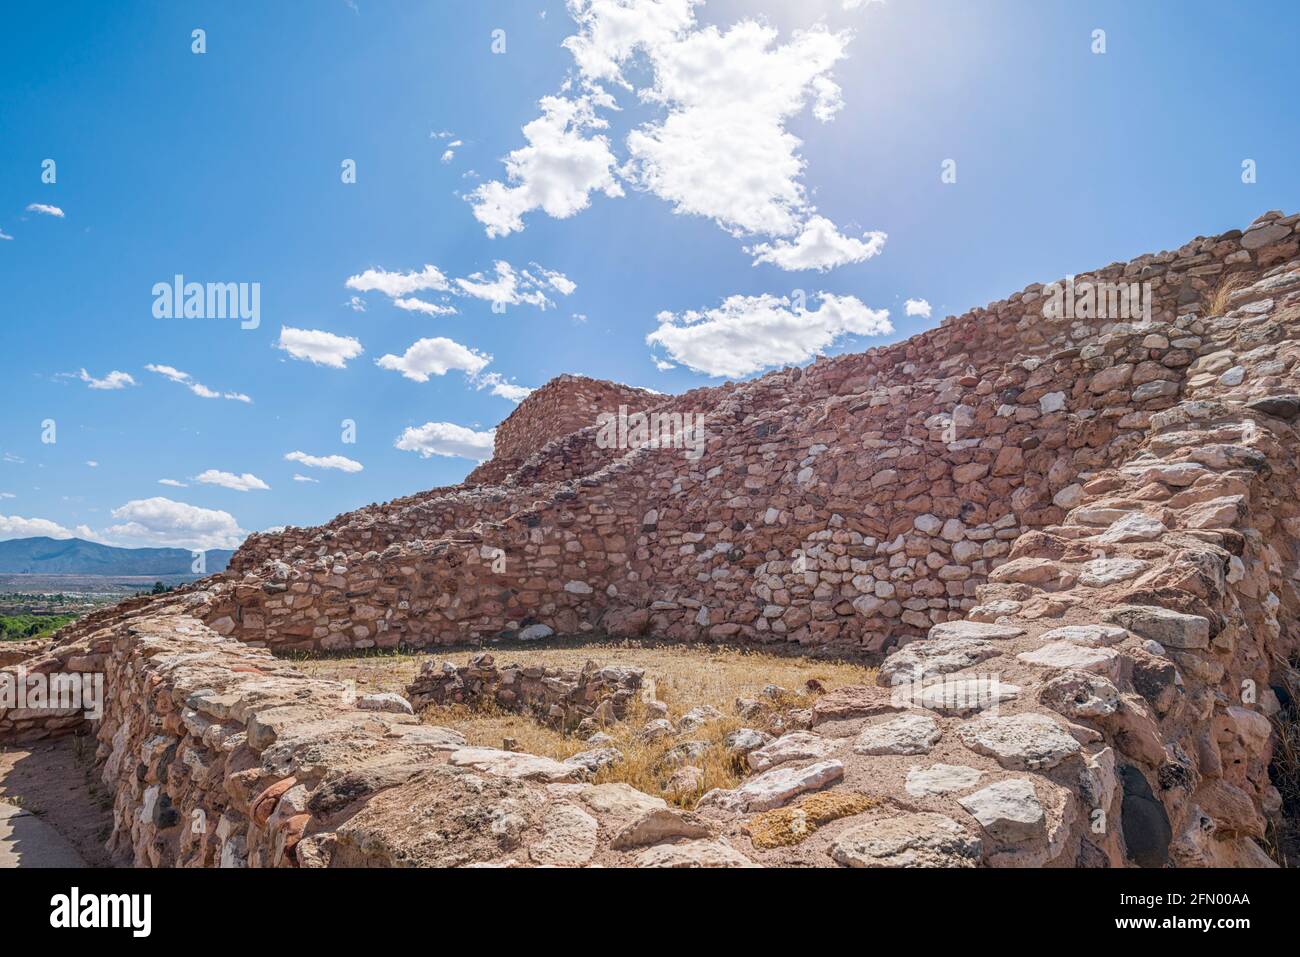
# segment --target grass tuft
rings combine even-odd
[[[1232,293],[1248,284],[1249,280],[1246,273],[1239,272],[1226,275],[1222,278],[1203,300],[1203,308],[1207,317],[1221,317],[1227,312]]]
[[[795,845],[802,842],[820,827],[834,820],[864,812],[881,804],[880,798],[852,792],[828,791],[811,794],[793,805],[761,813],[750,819],[745,828],[755,847],[770,848]]]

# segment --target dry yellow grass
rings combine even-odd
[[[862,794],[828,791],[809,795],[794,805],[760,813],[748,821],[745,828],[755,846],[761,848],[791,846],[802,842],[821,826],[834,820],[860,813],[881,804],[881,799]]]
[[[1221,317],[1228,311],[1229,301],[1233,292],[1246,285],[1248,281],[1245,273],[1234,273],[1226,276],[1221,280],[1204,300],[1204,306],[1207,316],[1214,317]]]
[[[756,649],[630,641],[593,643],[569,642],[438,652],[427,655],[388,653],[349,657],[308,658],[297,662],[302,670],[314,676],[356,681],[358,692],[404,691],[428,656],[462,665],[483,649],[493,654],[499,666],[512,663],[579,670],[590,659],[602,665],[621,664],[642,668],[674,720],[696,707],[710,705],[725,715],[692,733],[646,742],[639,737],[647,716],[637,708],[623,721],[606,729],[624,760],[597,773],[596,782],[623,782],[688,808],[713,787],[734,787],[744,775],[744,767],[726,751],[723,741],[727,733],[745,725],[761,726],[762,722],[734,717],[736,698],[760,699],[766,711],[782,712],[809,707],[820,691],[807,690],[811,679],[824,691],[847,685],[875,683],[875,670],[856,663],[820,660]],[[453,706],[427,709],[422,716],[425,721],[458,729],[474,745],[500,747],[507,737],[522,751],[560,759],[594,748],[582,738],[551,729],[530,716],[488,708]],[[703,741],[706,749],[687,763],[704,772],[698,786],[683,793],[669,793],[666,786],[677,766],[664,760],[668,751],[684,740]],[[787,689],[786,695],[759,698],[767,684]]]

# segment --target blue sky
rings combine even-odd
[[[0,324],[4,411],[0,428],[0,538],[76,533],[117,544],[233,545],[248,530],[324,521],[343,510],[463,479],[524,390],[571,371],[673,393],[903,338],[1028,285],[1245,224],[1265,209],[1300,210],[1300,135],[1293,77],[1300,8],[1291,2],[1245,4],[930,0],[635,0],[455,2],[291,0],[259,5],[194,2],[8,4],[0,37]],[[155,287],[179,273],[188,281],[260,284],[259,325],[245,330],[236,319],[155,318]],[[1244,159],[1255,161],[1256,183],[1241,182]],[[193,29],[205,30],[206,53],[193,53]],[[944,161],[956,161],[956,182],[941,181]],[[44,160],[55,160],[56,182],[42,182]],[[356,182],[342,182],[343,161],[355,161]]]

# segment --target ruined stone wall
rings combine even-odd
[[[542,722],[562,730],[591,732],[625,718],[632,703],[642,693],[644,670],[618,666],[601,666],[593,660],[580,670],[517,665],[497,666],[492,654],[480,653],[461,667],[431,658],[422,663],[418,676],[408,689],[409,703],[417,713],[430,706],[465,705],[474,708],[491,706],[510,711],[531,713]],[[530,637],[537,639],[549,637],[544,630]]]
[[[658,401],[659,397],[647,390],[587,377],[564,374],[553,379],[534,392],[496,428],[493,459],[477,468],[466,480],[473,484],[500,482],[512,471],[551,441],[592,425],[602,412],[617,413],[619,405],[641,408]]]
[[[356,696],[344,683],[308,678],[267,651],[217,635],[189,614],[205,600],[202,589],[117,608],[114,614],[60,638],[41,660],[44,666],[92,660],[104,676],[107,693],[102,719],[81,726],[97,739],[96,768],[114,802],[109,849],[141,867],[250,867],[411,866],[636,864],[653,846],[681,835],[710,835],[656,798],[623,785],[590,785],[591,770],[582,764],[489,748],[469,747],[457,731],[420,723],[395,696]],[[637,676],[629,672],[585,685],[630,694]],[[557,804],[550,786],[563,783],[566,799]],[[750,863],[725,846],[711,852]]]
[[[1093,475],[1133,454],[1146,439],[1152,415],[1213,386],[1247,398],[1294,380],[1294,367],[1285,357],[1274,387],[1258,373],[1222,387],[1218,379],[1239,356],[1283,342],[1291,306],[1251,323],[1233,351],[1222,335],[1235,323],[1206,313],[1216,285],[1257,279],[1296,249],[1295,218],[1273,216],[1242,235],[1236,231],[1074,278],[1152,283],[1151,323],[1044,317],[1041,285],[902,343],[660,401],[656,409],[706,413],[708,442],[704,457],[692,462],[680,449],[637,449],[608,462],[592,427],[548,444],[506,485],[436,491],[345,516],[321,530],[296,530],[281,539],[264,536],[237,554],[232,569],[255,577],[229,587],[209,617],[218,630],[277,647],[418,646],[493,638],[541,622],[563,634],[591,630],[856,647],[876,651],[965,614],[1019,536],[1060,523]]]

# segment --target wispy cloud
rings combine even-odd
[[[308,454],[301,451],[293,451],[284,456],[285,460],[296,462],[311,468],[332,469],[350,473],[360,472],[364,468],[362,464],[356,461],[340,455],[318,456]]]
[[[377,291],[391,298],[403,296],[422,291],[446,291],[451,288],[446,276],[434,266],[426,264],[422,271],[402,273],[373,268],[348,278],[344,283],[347,288],[361,292]]]
[[[481,374],[473,380],[477,390],[489,389],[492,394],[505,398],[515,403],[519,403],[531,393],[533,389],[508,382],[497,372]]]
[[[111,371],[105,376],[101,378],[96,378],[90,375],[84,367],[75,376],[86,384],[92,389],[99,390],[115,390],[122,389],[128,386],[134,386],[138,384],[130,374],[116,370]]]
[[[458,310],[453,306],[431,303],[415,297],[404,297],[391,300],[393,305],[402,310],[422,313],[428,315],[451,315],[456,314]]]
[[[567,296],[576,289],[576,284],[560,273],[543,271],[543,278],[539,279],[527,270],[516,271],[507,261],[499,260],[494,265],[494,275],[490,276],[480,272],[456,280],[456,285],[464,295],[490,302],[496,305],[531,305],[543,310],[554,305],[543,290],[548,287]]]
[[[58,218],[64,218],[65,214],[61,208],[51,205],[37,203],[33,203],[26,206],[26,211]]]
[[[172,381],[185,386],[194,394],[203,398],[213,399],[218,398],[248,403],[252,402],[251,398],[245,394],[234,392],[221,392],[211,389],[194,379],[190,374],[166,365],[154,364],[147,364],[145,368]]]
[[[552,307],[555,303],[547,294],[548,290],[568,297],[578,286],[563,273],[530,262],[530,268],[517,269],[504,259],[493,263],[493,273],[477,272],[453,280],[436,267],[426,264],[421,271],[395,272],[376,267],[347,278],[344,286],[359,292],[375,291],[387,296],[397,308],[429,315],[450,315],[458,312],[448,301],[453,295],[490,302],[495,306],[530,305],[542,310]],[[437,293],[443,297],[441,302],[435,303],[415,293]]]

